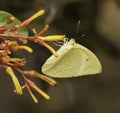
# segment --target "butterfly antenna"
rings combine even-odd
[[[77,26],[75,34],[75,39],[78,35],[78,31],[80,26],[80,19],[77,24]]]
[[[78,37],[78,33],[80,25],[80,19],[77,24],[76,32],[75,36],[76,34],[75,40],[76,38],[76,41],[83,37],[85,37],[85,34],[83,34],[79,36]]]
[[[83,34],[79,37],[81,38],[85,37],[85,34]]]

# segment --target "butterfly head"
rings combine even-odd
[[[66,40],[64,42],[64,46],[73,45],[77,42],[74,41],[76,40],[72,38],[70,39],[66,38]]]

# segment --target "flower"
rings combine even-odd
[[[10,75],[13,81],[16,91],[16,93],[22,95],[22,90],[19,82],[13,71],[11,67],[6,67],[5,71]]]
[[[50,96],[39,88],[34,82],[27,77],[36,77],[43,80],[52,86],[54,86],[58,83],[55,80],[47,76],[33,70],[23,70],[20,68],[26,64],[26,62],[25,58],[13,57],[10,55],[15,51],[17,51],[21,49],[31,53],[33,52],[32,48],[26,45],[28,41],[32,41],[33,42],[41,45],[45,47],[49,50],[50,50],[53,55],[57,57],[58,56],[56,52],[47,42],[48,41],[55,41],[60,40],[64,41],[65,39],[65,35],[57,35],[43,36],[44,32],[49,28],[49,25],[45,25],[45,27],[37,33],[35,29],[33,29],[34,36],[24,36],[19,34],[17,30],[18,29],[26,26],[32,21],[38,17],[45,13],[45,10],[41,10],[29,18],[25,20],[20,24],[17,24],[10,28],[6,28],[6,25],[10,24],[15,21],[15,17],[13,16],[10,17],[4,24],[0,26],[0,41],[1,39],[0,46],[0,67],[5,70],[8,75],[10,75],[11,78],[13,82],[15,88],[14,92],[20,95],[24,94],[23,93],[23,89],[25,89],[25,87],[35,103],[38,103],[38,100],[32,91],[32,89],[36,91],[46,99],[49,100],[50,98]],[[20,85],[20,83],[15,73],[14,72],[16,71],[21,74],[21,78],[22,77],[24,81],[24,85]],[[19,42],[20,40],[20,43],[17,42],[17,40],[11,40],[12,38],[14,39],[18,39]],[[9,33],[5,33],[8,32],[9,30]]]

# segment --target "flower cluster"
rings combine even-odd
[[[5,70],[7,74],[11,76],[15,88],[14,92],[20,95],[24,94],[23,93],[22,89],[23,90],[25,87],[36,104],[37,102],[38,104],[38,100],[32,91],[33,88],[35,90],[45,98],[48,99],[50,99],[49,95],[48,95],[44,92],[31,80],[27,77],[36,77],[41,79],[45,81],[51,85],[54,86],[58,83],[57,82],[51,78],[35,71],[33,70],[22,70],[21,67],[25,65],[26,61],[25,58],[21,58],[11,57],[11,55],[14,51],[22,49],[27,51],[30,53],[34,52],[33,51],[30,47],[26,45],[28,41],[33,41],[31,42],[37,43],[41,45],[46,47],[48,49],[53,53],[53,55],[57,57],[57,53],[56,52],[47,42],[48,41],[65,40],[65,36],[63,35],[59,35],[43,36],[44,33],[48,28],[50,26],[46,25],[38,34],[34,29],[33,31],[35,35],[33,36],[27,36],[21,35],[16,31],[20,28],[22,28],[26,26],[32,21],[36,18],[45,13],[45,11],[44,10],[40,10],[35,14],[21,23],[22,24],[15,25],[11,28],[9,28],[5,27],[9,24],[10,24],[15,21],[15,17],[11,17],[1,25],[0,26],[0,67]],[[21,85],[17,77],[14,72],[15,71],[17,71],[22,77],[24,81],[24,83],[25,84]],[[11,40],[12,38],[18,40]],[[17,42],[19,41],[20,43]]]

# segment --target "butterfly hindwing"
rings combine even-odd
[[[102,70],[101,64],[99,60],[98,59],[95,54],[85,47],[79,44],[78,43],[75,47],[75,50],[73,50],[79,52],[77,53],[79,57],[80,55],[81,57],[81,62],[82,60],[81,64],[78,74],[78,75],[82,76],[83,75],[88,75],[100,73]]]

